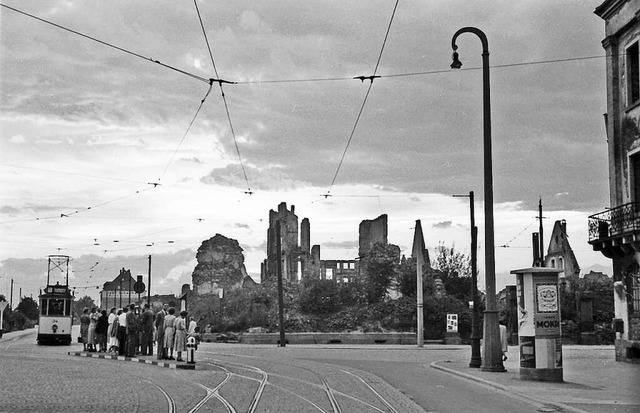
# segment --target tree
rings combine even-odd
[[[16,310],[22,313],[27,319],[32,320],[38,320],[39,316],[39,310],[38,305],[36,301],[29,297],[23,297],[21,301],[17,306]]]
[[[447,294],[452,295],[462,301],[470,301],[472,284],[471,271],[471,265],[470,258],[464,254],[456,251],[454,246],[449,248],[439,244],[436,259],[434,263],[434,269],[437,270],[437,274],[443,281]]]
[[[392,284],[396,280],[400,262],[400,250],[398,246],[389,244],[376,243],[364,259],[364,270],[366,277],[366,289],[368,302],[373,303],[381,301],[385,298],[387,290]]]
[[[300,307],[303,313],[307,313],[320,314],[318,315],[332,313],[338,310],[340,306],[340,302],[338,292],[338,286],[333,280],[307,279],[302,284],[300,294]]]
[[[83,309],[86,308],[91,309],[92,307],[96,307],[96,305],[93,299],[89,296],[85,295],[85,296],[81,298],[76,301],[74,301],[74,312],[79,316],[83,313]]]

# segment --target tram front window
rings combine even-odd
[[[56,315],[64,315],[64,301],[66,300],[60,299],[49,299],[48,308],[48,314],[49,316]]]

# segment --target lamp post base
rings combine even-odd
[[[469,365],[470,368],[480,368],[482,363],[481,353],[480,348],[480,339],[477,337],[471,337],[470,342],[471,340],[471,359]]]

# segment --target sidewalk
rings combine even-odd
[[[503,363],[508,372],[502,373],[485,372],[480,369],[468,367],[469,360],[444,360],[432,363],[431,367],[508,393],[514,397],[525,399],[537,407],[538,411],[555,412],[587,412],[594,413],[617,412],[628,413],[640,411],[640,365],[616,362],[613,346],[563,346],[563,368],[564,382],[559,383],[519,380],[519,351],[517,346],[510,346],[508,360]]]

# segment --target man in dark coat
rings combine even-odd
[[[164,349],[164,324],[166,313],[167,315],[168,304],[164,304],[162,309],[156,314],[155,321],[156,332],[157,354],[157,359],[160,360],[167,358]]]
[[[138,323],[138,316],[135,310],[135,304],[130,304],[126,317],[127,326],[126,327],[127,340],[126,351],[126,356],[130,357],[134,357],[136,354],[136,349],[138,345],[138,336],[139,332]]]
[[[140,318],[141,336],[141,355],[153,355],[153,341],[154,315],[150,308],[149,303],[144,304],[144,305],[142,314]]]

